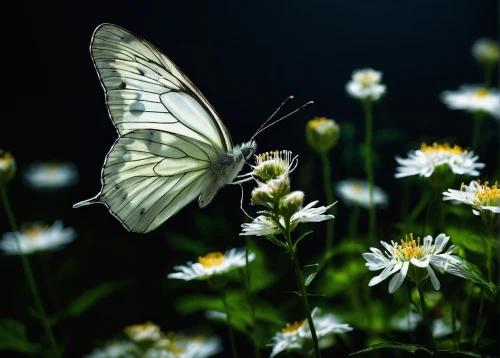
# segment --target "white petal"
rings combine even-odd
[[[431,282],[431,283],[435,290],[439,290],[440,288],[440,283],[435,274],[431,266],[429,264],[428,269],[429,274]]]
[[[408,270],[409,264],[409,262],[405,262],[402,267],[400,272],[395,275],[394,276],[391,280],[389,284],[389,293],[393,293],[400,287],[406,276]]]

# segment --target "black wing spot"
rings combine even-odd
[[[125,83],[121,83],[118,87],[118,89],[122,90],[126,88],[126,84]]]
[[[123,200],[127,200],[127,196],[126,193],[123,197]]]
[[[139,74],[142,76],[144,76],[145,73],[143,73],[145,72],[139,69],[138,70]]]
[[[140,213],[140,215],[144,215],[145,211],[145,208],[141,208]]]

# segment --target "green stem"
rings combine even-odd
[[[245,265],[246,281],[245,287],[247,292],[247,299],[249,302],[251,310],[252,328],[251,337],[253,345],[253,349],[255,358],[260,358],[260,353],[258,347],[256,343],[257,341],[255,335],[256,320],[255,315],[255,305],[252,294],[251,287],[251,274],[249,264],[248,253],[249,241],[249,237],[246,235]]]
[[[430,202],[429,202],[426,214],[426,217],[424,226],[423,235],[427,235],[427,230],[430,212],[434,202],[438,196],[439,190],[436,186],[436,188],[434,194]]]
[[[482,320],[484,305],[484,291],[485,290],[481,289],[481,296],[479,310],[477,318],[475,330],[474,335],[474,352],[478,351],[477,350],[477,345],[482,328]]]
[[[27,278],[28,284],[32,293],[38,313],[50,342],[53,351],[56,357],[61,357],[61,355],[55,338],[52,331],[44,308],[38,292],[36,284],[29,261],[25,254],[24,254],[20,245],[19,239],[17,234],[18,230],[16,221],[11,208],[10,202],[9,202],[5,187],[1,187],[0,190],[2,199],[11,229],[16,239],[17,249],[18,249],[24,271]]]
[[[331,205],[334,201],[334,197],[332,188],[331,177],[331,167],[330,162],[328,158],[327,152],[322,152],[321,155],[323,177],[324,191],[325,191],[326,201],[325,205]],[[326,239],[325,256],[328,257],[330,252],[332,248],[334,237],[334,220],[327,220],[326,227]],[[333,214],[335,214],[335,206],[334,206],[328,210]]]
[[[231,322],[230,318],[230,314],[227,303],[225,290],[223,288],[222,293],[224,308],[227,316],[227,320],[229,333],[232,351],[233,357],[235,358],[239,355],[237,355],[235,340]]]
[[[485,67],[485,71],[484,86],[485,88],[489,88],[492,81],[493,76],[495,67],[495,64],[486,64]]]
[[[297,255],[297,253],[293,246],[291,238],[289,222],[288,222],[285,227],[283,232],[286,239],[294,266],[296,277],[303,306],[307,319],[310,329],[316,358],[320,358],[321,357],[315,328],[311,314],[308,302],[307,295],[307,290],[303,282],[302,277],[300,266]]]
[[[412,211],[408,216],[407,223],[408,221],[408,225],[412,225],[420,214],[424,209],[426,207],[431,196],[431,191],[427,190],[425,190],[421,196],[419,201]]]
[[[369,236],[370,240],[375,240],[376,216],[375,206],[373,201],[374,179],[372,157],[372,130],[373,125],[372,116],[372,102],[369,100],[363,102],[363,106],[365,118],[365,168],[367,176],[369,187],[369,196],[370,200],[369,209]]]
[[[473,130],[472,145],[471,147],[473,151],[477,154],[478,154],[479,150],[478,145],[479,147],[479,143],[481,136],[481,128],[483,120],[483,115],[479,113],[474,113],[473,115],[474,125]]]
[[[349,219],[348,233],[350,240],[354,239],[357,235],[357,229],[359,222],[360,210],[359,205],[354,204],[353,209],[352,207],[352,212]]]
[[[423,290],[423,285],[421,284],[417,284],[417,288],[420,298],[422,312],[425,324],[426,324],[428,333],[428,338],[430,342],[432,351],[435,357],[438,353],[437,350],[436,345],[433,337],[432,332],[429,316],[425,301]]]

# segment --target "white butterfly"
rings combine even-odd
[[[101,174],[102,189],[95,197],[75,204],[74,208],[96,203],[103,203],[128,231],[143,233],[152,231],[197,197],[201,208],[209,204],[219,189],[234,180],[246,161],[252,157],[256,150],[256,142],[252,141],[233,147],[229,133],[213,108],[191,81],[183,74],[175,64],[156,47],[142,38],[116,25],[102,24],[94,31],[90,48],[93,61],[104,89],[109,114],[118,132],[119,136],[106,157]]]

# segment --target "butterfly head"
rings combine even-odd
[[[240,149],[242,154],[245,159],[245,161],[247,161],[251,158],[252,158],[255,153],[257,149],[257,144],[256,142],[252,140],[252,141],[244,143],[241,144],[239,148]]]

